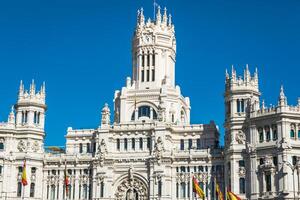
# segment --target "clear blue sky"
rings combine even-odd
[[[120,89],[125,83],[125,77],[131,75],[131,41],[136,21],[136,10],[143,6],[147,17],[153,16],[152,0],[67,1],[63,0],[43,1],[0,1],[0,121],[5,121],[10,110],[10,106],[15,103],[19,82],[22,78],[28,88],[32,78],[40,85],[42,81],[46,81],[46,88],[48,109],[46,119],[46,145],[64,145],[67,126],[75,128],[94,128],[98,126],[100,119],[100,111],[106,101],[113,109],[112,100],[115,89]],[[192,109],[191,113],[192,123],[208,123],[212,118],[220,127],[223,136],[224,108],[223,104],[224,78],[225,69],[234,64],[238,72],[242,73],[243,68],[248,62],[252,71],[258,66],[262,96],[268,105],[277,103],[280,85],[284,84],[289,104],[296,104],[297,97],[300,96],[299,84],[300,78],[300,2],[296,0],[282,1],[254,0],[219,0],[204,1],[196,0],[156,0],[162,7],[167,6],[173,17],[177,39],[176,83],[181,86],[183,94],[190,97]]]

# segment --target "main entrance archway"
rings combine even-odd
[[[116,188],[115,196],[115,200],[147,200],[148,198],[148,189],[146,183],[137,176],[133,175],[134,176],[128,176],[122,179],[121,180]]]

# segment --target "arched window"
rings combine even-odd
[[[118,139],[116,140],[117,150],[120,150],[120,139]]]
[[[34,123],[37,123],[37,112],[35,110],[34,115]]]
[[[124,140],[124,149],[127,150],[128,148],[128,141],[126,137]]]
[[[240,178],[239,181],[239,186],[240,194],[245,194],[245,178]]]
[[[142,117],[146,117],[151,118],[151,116],[155,121],[157,118],[157,114],[155,110],[149,106],[140,106],[138,109],[138,118]],[[135,112],[134,110],[131,116],[131,120],[134,121],[135,119]],[[152,112],[152,117],[151,115],[151,110]]]
[[[243,98],[241,101],[241,112],[244,112],[245,110],[245,103]]]
[[[290,136],[291,138],[295,138],[295,128],[293,124],[291,126],[290,132]]]
[[[151,138],[149,136],[147,139],[147,148],[150,149],[151,147]]]
[[[147,66],[150,66],[150,54],[148,50],[147,55]]]
[[[141,151],[143,148],[143,138],[139,138],[139,147]]]
[[[241,112],[240,107],[241,109],[240,105],[240,101],[241,100],[237,99],[237,112],[240,113]]]
[[[155,66],[155,52],[153,52],[152,57],[152,66]]]
[[[132,149],[135,150],[135,138],[132,138],[132,142],[131,140],[132,144],[130,145],[132,145]]]
[[[35,189],[35,183],[31,183],[30,186],[30,197],[34,197]]]

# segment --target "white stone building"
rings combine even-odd
[[[295,195],[299,196],[300,178],[298,172],[297,152],[300,147],[300,101],[296,107],[288,106],[282,88],[278,106],[269,108],[260,107],[257,71],[252,78],[247,67],[245,71],[244,79],[238,78],[233,68],[231,77],[226,73],[225,105],[226,109],[225,126],[226,134],[225,149],[219,147],[219,130],[213,121],[208,124],[190,124],[190,101],[188,97],[183,97],[179,86],[175,86],[176,43],[174,26],[166,11],[162,15],[158,7],[155,20],[145,21],[142,9],[138,11],[137,24],[132,44],[132,77],[126,78],[126,85],[120,90],[115,91],[113,114],[106,103],[102,110],[98,129],[76,129],[68,128],[66,136],[66,145],[64,149],[54,147],[44,148],[45,133],[44,129],[46,106],[45,98],[46,94],[44,83],[38,93],[34,82],[31,83],[29,93],[21,81],[17,102],[11,111],[7,122],[0,124],[0,199],[17,199],[58,200],[69,199],[76,200],[91,199],[95,200],[106,199],[124,200],[169,199],[193,199],[191,176],[197,177],[209,200],[216,199],[214,177],[225,191],[225,184],[234,192],[244,198],[253,199],[293,198],[293,185],[297,191]],[[20,182],[22,166],[25,159],[27,164],[28,185],[23,188]],[[70,184],[67,195],[64,183],[64,172],[66,168],[70,179]],[[292,169],[295,169],[295,186],[291,181],[293,177]],[[290,169],[288,162],[292,164]]]

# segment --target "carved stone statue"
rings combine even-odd
[[[158,137],[154,147],[154,154],[158,162],[159,165],[161,163],[162,151],[164,150],[163,143],[161,137]]]
[[[110,123],[110,110],[107,103],[106,102],[101,112],[102,116],[101,123],[101,125],[109,125]]]

